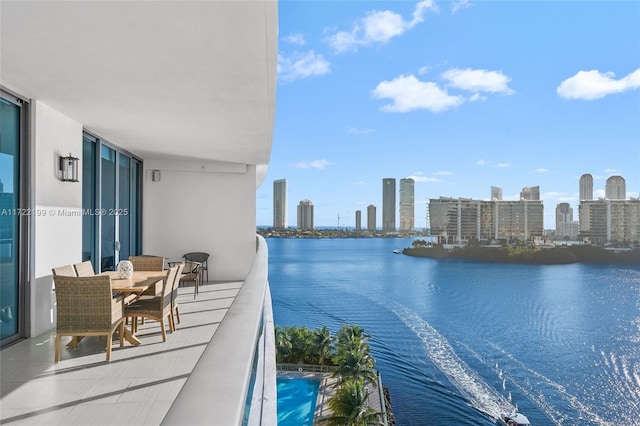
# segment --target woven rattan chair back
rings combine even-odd
[[[140,300],[133,304],[125,308],[125,316],[133,318],[132,325],[137,328],[137,318],[149,318],[160,322],[163,341],[166,343],[165,318],[169,318],[169,324],[171,331],[175,331],[171,319],[172,311],[171,294],[172,296],[173,283],[176,278],[178,267],[171,267],[167,272],[163,281],[161,294],[153,298]]]
[[[132,263],[134,271],[160,271],[164,270],[164,257],[156,256],[130,256],[129,259]]]
[[[109,276],[72,277],[57,275],[54,277],[56,298],[56,348],[55,361],[58,362],[60,357],[60,338],[65,335],[74,336],[87,336],[94,335],[107,337],[107,362],[111,358],[111,337],[117,326],[121,326],[121,346],[123,345],[124,323],[122,299],[113,299]]]
[[[180,324],[179,308],[178,299],[178,290],[181,276],[184,269],[184,263],[177,264],[177,269],[175,278],[173,284],[171,296],[172,312],[172,317],[173,327],[175,330],[175,325],[176,323]]]
[[[71,265],[65,265],[65,266],[53,268],[52,271],[54,277],[59,276],[76,277],[77,275],[75,268]]]
[[[83,261],[85,262],[74,264],[74,266],[75,270],[78,277],[83,277],[94,276],[95,272],[91,261]]]

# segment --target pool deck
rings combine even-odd
[[[331,413],[327,403],[336,394],[338,379],[334,377],[331,373],[327,373],[288,371],[277,371],[277,377],[288,378],[307,379],[320,381],[320,384],[316,404],[314,418],[316,420],[329,416]],[[379,412],[383,410],[381,403],[383,400],[382,390],[375,386],[369,386],[369,407]]]

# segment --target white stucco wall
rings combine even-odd
[[[251,165],[197,161],[170,161],[148,160],[144,162],[143,219],[143,253],[165,256],[171,260],[181,260],[183,254],[193,251],[209,252],[209,280],[244,280],[255,256],[256,167]],[[160,181],[152,181],[151,175],[153,170],[160,170]]]
[[[63,182],[59,180],[58,171],[59,156],[71,153],[78,158],[82,155],[82,125],[57,111],[39,100],[31,103],[32,138],[34,138],[34,167],[35,181],[31,183],[35,202],[33,213],[34,270],[36,275],[30,280],[31,304],[31,335],[37,335],[54,327],[52,311],[55,300],[51,292],[52,285],[51,268],[81,262],[82,242],[82,216],[72,214],[81,212],[82,202],[82,187],[80,182]]]
[[[34,127],[35,149],[35,205],[37,214],[35,220],[35,248],[36,278],[51,274],[51,268],[81,261],[82,245],[82,216],[67,216],[69,212],[80,212],[82,207],[82,182],[63,182],[59,179],[58,170],[59,156],[71,153],[77,157],[82,157],[82,125],[39,101],[35,101]]]

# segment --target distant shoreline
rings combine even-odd
[[[448,259],[471,260],[500,263],[529,264],[551,265],[581,263],[587,264],[614,265],[640,265],[640,248],[624,250],[618,250],[586,245],[560,246],[549,248],[487,247],[472,247],[468,246],[463,248],[447,249],[437,245],[430,247],[404,248],[403,254],[410,256],[437,259]]]
[[[337,229],[317,229],[309,230],[287,229],[261,228],[257,228],[256,232],[265,238],[314,238],[318,239],[327,238],[397,238],[428,237],[427,231],[397,231],[391,232],[379,230],[371,231],[367,230]]]

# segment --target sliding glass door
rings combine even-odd
[[[140,254],[141,245],[140,184],[141,163],[139,159],[86,133],[84,138],[83,179],[83,208],[85,212],[83,219],[83,259],[92,261],[95,269],[101,271],[114,270],[120,260],[125,260],[131,255]],[[88,212],[95,212],[95,214],[85,214]]]
[[[9,94],[0,91],[0,347],[24,337],[25,300],[24,295],[25,284],[23,273],[27,265],[27,240],[20,235],[26,235],[27,215],[21,213],[27,210],[21,200],[26,189],[23,184],[23,166],[26,162],[26,134],[26,104]]]

